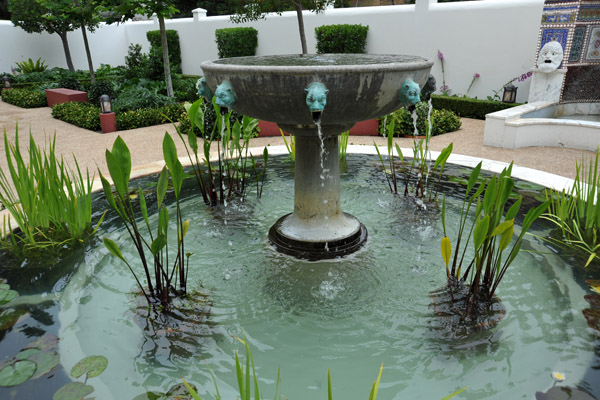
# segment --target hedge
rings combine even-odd
[[[246,56],[254,56],[255,54],[258,43],[258,32],[256,29],[249,27],[238,27],[236,28],[225,28],[215,30],[215,36],[218,49],[218,54],[219,58],[224,58]]]
[[[499,101],[481,100],[477,99],[453,96],[448,96],[432,95],[431,97],[433,105],[435,109],[442,109],[451,110],[459,116],[484,120],[486,114],[491,113],[516,106],[521,105],[516,103],[504,103]]]
[[[379,135],[387,135],[386,127],[394,120],[394,136],[410,136],[414,134],[414,123],[412,118],[412,114],[403,108],[380,118],[379,131]],[[449,110],[445,110],[431,109],[431,120],[432,124],[431,135],[436,136],[441,134],[458,130],[461,126],[461,120],[455,113]],[[429,106],[427,102],[422,102],[417,104],[416,110],[417,112],[417,130],[419,135],[425,135],[427,131],[427,115],[429,110]]]
[[[366,53],[366,40],[369,27],[360,25],[345,24],[341,25],[325,25],[315,28],[316,45],[318,54],[329,53]]]
[[[14,88],[12,89],[2,90],[2,100],[7,103],[24,108],[32,108],[47,107],[47,102],[45,92],[46,91],[33,89],[23,89]]]
[[[160,33],[160,29],[146,32],[146,36],[151,46],[149,54],[149,63],[152,70],[151,73],[159,79],[164,75],[164,69],[162,59],[162,45]],[[171,73],[181,73],[181,52],[178,32],[175,30],[166,30],[167,43]]]
[[[116,113],[116,123],[118,131],[133,129],[179,121],[184,111],[183,105],[179,104],[172,104],[160,107],[141,109],[119,113]]]
[[[99,107],[89,103],[79,102],[69,102],[65,103],[57,104],[52,108],[52,117],[88,130],[97,131],[101,129],[99,115],[101,111]]]

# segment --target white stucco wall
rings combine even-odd
[[[305,12],[305,29],[309,52],[315,52],[314,27],[327,24],[361,24],[369,26],[367,53],[394,53],[419,55],[436,61],[432,71],[440,87],[442,83],[441,65],[437,59],[438,49],[444,53],[446,83],[454,94],[465,94],[475,72],[481,75],[468,95],[485,98],[512,78],[527,72],[534,64],[538,34],[544,0],[486,0],[437,4],[436,0],[417,0],[417,5],[407,5],[332,9],[320,14]],[[167,28],[179,31],[182,54],[183,72],[187,74],[201,74],[200,65],[202,61],[217,58],[217,49],[213,33],[218,28],[238,26],[254,26],[259,32],[257,55],[296,53],[301,51],[295,11],[270,16],[264,20],[238,25],[231,23],[228,16],[206,17],[194,22],[193,17],[167,21]],[[7,21],[0,21],[0,71],[9,71],[16,61],[41,57],[50,66],[67,67],[59,35],[39,34],[28,34]],[[122,65],[130,43],[141,43],[145,52],[150,48],[145,35],[148,30],[159,29],[154,20],[102,26],[89,36],[95,68],[101,64]],[[67,34],[76,69],[87,69],[87,65],[81,32],[78,30]],[[517,101],[527,101],[529,86],[528,81],[516,84],[519,88]]]

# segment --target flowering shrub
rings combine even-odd
[[[501,88],[497,90],[493,90],[493,96],[488,96],[488,100],[501,100],[500,92],[507,86],[511,84],[516,81],[521,82],[525,81],[527,79],[532,76],[532,72],[530,70],[529,72],[521,74],[521,75],[513,78],[504,84]]]

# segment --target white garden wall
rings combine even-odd
[[[315,52],[314,27],[327,24],[358,23],[369,26],[367,49],[368,53],[394,53],[419,55],[436,61],[432,71],[438,82],[438,88],[442,83],[442,74],[436,51],[441,50],[446,58],[445,69],[446,83],[454,94],[465,94],[475,72],[481,74],[468,95],[485,98],[512,78],[528,71],[534,65],[538,33],[544,0],[486,0],[437,4],[437,0],[417,0],[417,5],[407,5],[332,9],[320,14],[305,12],[305,27],[309,52]],[[202,61],[217,58],[217,49],[214,40],[214,29],[237,26],[254,26],[259,32],[258,55],[299,53],[301,49],[295,12],[287,12],[282,15],[271,15],[265,20],[240,25],[232,24],[227,16],[167,20],[167,29],[177,29],[181,41],[183,72],[187,74],[201,74],[200,65]],[[0,21],[0,71],[9,71],[16,61],[41,57],[48,65],[67,67],[59,35],[28,34],[8,21]],[[148,30],[159,29],[156,21],[142,21],[116,25],[102,26],[89,36],[95,68],[102,64],[123,65],[129,43],[140,43],[146,52],[149,46],[145,35]],[[80,30],[67,34],[76,69],[88,69]],[[529,81],[518,83],[518,101],[527,101]]]

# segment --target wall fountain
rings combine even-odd
[[[201,65],[208,87],[215,92],[217,105],[234,109],[242,114],[277,123],[282,130],[296,135],[295,192],[293,213],[281,217],[269,232],[269,239],[279,251],[299,258],[313,260],[333,258],[354,252],[363,245],[367,237],[367,229],[357,218],[341,210],[340,199],[338,135],[349,129],[357,122],[387,114],[401,107],[416,104],[419,100],[420,87],[426,83],[433,62],[417,56],[393,55],[365,55],[330,54],[326,55],[296,55],[243,57],[205,62]]]

